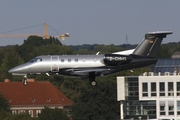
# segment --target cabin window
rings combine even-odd
[[[78,62],[78,59],[75,59],[75,62]]]
[[[61,59],[61,62],[64,62],[64,59]]]
[[[54,61],[58,61],[59,59],[59,57],[57,56],[51,56],[51,60]]]
[[[68,62],[71,62],[71,59],[68,59]]]
[[[87,59],[82,59],[83,62],[87,61],[85,60]]]
[[[38,59],[35,61],[39,62],[43,60],[41,58],[36,58]]]
[[[43,60],[40,58],[35,58],[31,60],[30,59],[29,63],[38,62]]]

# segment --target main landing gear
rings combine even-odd
[[[23,83],[26,87],[28,84],[27,79],[28,79],[26,75],[23,77],[24,82]]]
[[[90,83],[92,86],[96,86],[97,82],[96,84],[95,77],[95,72],[90,72],[89,75],[89,79]]]

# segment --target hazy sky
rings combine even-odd
[[[49,35],[57,35],[63,33],[70,32],[70,38],[68,38],[64,41],[60,41],[66,45],[98,44],[113,44],[118,45],[126,43],[126,33],[128,37],[128,43],[133,44],[137,44],[142,41],[146,32],[158,31],[163,30],[173,31],[174,33],[168,36],[164,41],[164,43],[172,42],[176,42],[180,41],[179,37],[180,33],[180,0],[133,0],[135,1],[129,0],[0,0],[0,34],[4,33],[5,34],[43,34],[44,30],[42,24],[46,22],[54,29],[49,28]],[[22,44],[25,38],[10,38],[0,38],[0,46],[7,45]],[[7,32],[5,31],[9,31],[27,27],[36,25],[41,25],[36,27],[30,28],[17,31]]]

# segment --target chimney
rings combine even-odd
[[[27,79],[27,82],[35,82],[35,79]]]
[[[35,79],[27,79],[27,82],[35,82]],[[22,82],[24,82],[24,79],[22,79]]]
[[[9,79],[5,79],[4,81],[5,83],[9,83],[11,81]]]

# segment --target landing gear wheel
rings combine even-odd
[[[23,79],[24,79],[24,83],[23,83],[26,87],[28,85],[27,78],[26,74]]]
[[[92,81],[91,84],[92,86],[96,86],[97,82],[96,84],[96,81]]]
[[[23,84],[26,86],[28,85],[28,83],[26,79]]]
[[[92,86],[96,86],[97,82],[96,84],[95,78],[96,74],[95,76],[95,72],[90,72],[89,75],[89,79],[90,83]]]

